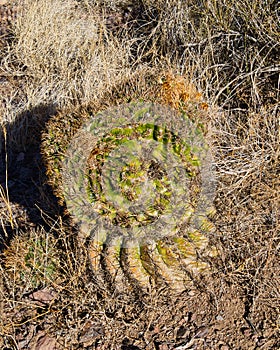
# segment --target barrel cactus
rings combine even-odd
[[[212,201],[215,185],[212,169],[211,152],[205,140],[206,126],[209,113],[201,95],[186,77],[175,75],[169,72],[159,72],[156,76],[147,76],[140,85],[134,81],[126,83],[107,96],[111,96],[104,106],[99,103],[67,113],[62,112],[53,117],[48,124],[47,132],[43,135],[42,152],[45,160],[48,178],[60,203],[64,204],[79,228],[80,236],[88,246],[88,253],[91,266],[96,278],[119,290],[129,290],[136,287],[146,290],[153,286],[167,286],[178,291],[184,290],[194,276],[209,271],[210,257],[217,253],[208,241],[215,229],[211,220],[214,210]],[[139,102],[126,103],[127,99]],[[107,104],[119,106],[107,108]]]
[[[167,285],[176,290],[182,291],[193,276],[209,269],[209,258],[216,253],[209,243],[209,236],[215,229],[210,219],[214,210],[212,205],[214,182],[210,149],[205,142],[202,129],[193,123],[184,112],[155,103],[141,103],[137,102],[123,105],[100,112],[88,120],[71,141],[65,155],[62,166],[63,194],[68,210],[79,226],[83,235],[89,242],[88,252],[91,265],[96,277],[108,282],[119,290],[136,286],[146,291],[153,285]]]

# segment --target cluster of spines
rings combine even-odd
[[[173,237],[151,242],[137,242],[136,240],[118,237],[111,237],[103,241],[93,238],[90,243],[89,254],[91,265],[96,275],[100,276],[101,270],[106,281],[117,289],[121,290],[131,282],[139,287],[143,290],[148,290],[153,285],[161,286],[165,285],[176,291],[183,291],[194,276],[201,273],[209,268],[207,257],[215,255],[215,250],[208,247],[209,243],[205,235],[195,229],[184,237]],[[208,232],[213,230],[214,226],[207,220]],[[201,259],[200,255],[204,256],[206,260]]]

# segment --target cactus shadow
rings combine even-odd
[[[48,229],[46,217],[54,218],[61,214],[62,209],[58,204],[57,200],[53,193],[51,187],[47,184],[46,169],[41,154],[41,137],[42,133],[46,128],[46,124],[51,117],[57,113],[55,105],[51,104],[41,104],[33,108],[26,110],[18,114],[13,122],[0,125],[0,183],[1,187],[0,204],[0,251],[8,244],[11,238],[21,231],[26,231],[38,226]]]

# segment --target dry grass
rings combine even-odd
[[[47,342],[62,349],[279,349],[280,225],[280,182],[279,51],[279,4],[276,0],[166,1],[48,0],[37,1],[25,0],[16,2],[18,14],[1,43],[0,61],[0,120],[2,129],[0,133],[0,188],[1,242],[2,248],[0,282],[0,344],[3,349],[47,349]],[[67,144],[83,121],[98,110],[138,99],[149,101],[163,101],[176,108],[185,108],[190,113],[200,104],[202,120],[207,126],[209,142],[214,156],[218,183],[215,200],[216,212],[214,219],[216,233],[209,237],[220,253],[212,262],[212,275],[198,277],[190,288],[180,295],[171,295],[167,289],[153,290],[147,296],[134,289],[120,294],[99,283],[88,265],[86,242],[81,243],[69,217],[56,208],[50,189],[45,184],[47,176],[56,191],[59,186],[59,166]],[[49,163],[46,172],[42,160],[33,161],[42,146]],[[33,180],[35,187],[30,190],[31,181],[21,175],[28,167],[34,171]],[[30,192],[39,192],[32,200]],[[26,192],[26,199],[20,191]]]

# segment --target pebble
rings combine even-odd
[[[220,315],[219,314],[216,318],[217,321],[222,321],[225,319]]]

